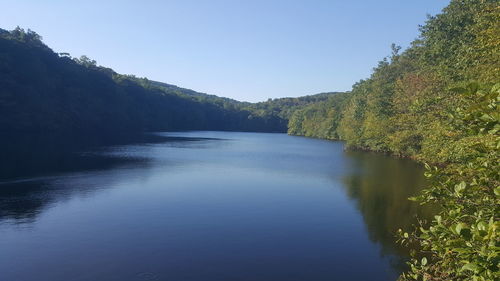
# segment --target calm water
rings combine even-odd
[[[168,281],[281,280],[396,280],[406,255],[394,242],[394,231],[408,226],[416,213],[424,211],[406,200],[424,185],[421,168],[413,162],[371,153],[345,153],[341,143],[276,134],[213,132],[188,132],[147,135],[113,145],[81,140],[61,143],[54,139],[20,138],[3,138],[0,165],[0,281],[71,281],[75,280],[136,281],[164,280]]]

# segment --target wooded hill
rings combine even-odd
[[[498,1],[464,0],[452,1],[439,15],[429,18],[425,25],[420,27],[420,36],[402,53],[400,47],[393,45],[391,55],[383,59],[373,70],[372,76],[354,84],[351,92],[333,96],[327,101],[310,105],[294,113],[290,121],[289,134],[345,140],[350,147],[391,153],[403,156],[408,156],[432,162],[462,161],[465,156],[461,139],[466,135],[453,129],[449,123],[449,117],[466,99],[462,92],[453,89],[467,86],[470,82],[479,83],[483,89],[489,89],[496,82],[500,81],[500,21]]]
[[[0,132],[68,132],[72,133],[95,132],[127,132],[150,131],[195,130],[219,130],[273,132],[286,132],[288,119],[294,109],[326,99],[329,94],[323,94],[299,98],[291,98],[277,99],[255,104],[205,94],[164,83],[136,77],[132,75],[121,75],[109,68],[97,66],[96,62],[85,56],[73,59],[68,53],[56,53],[43,43],[41,37],[33,31],[17,28],[12,31],[0,30]]]

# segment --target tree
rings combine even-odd
[[[441,205],[441,210],[429,226],[422,225],[419,230],[411,234],[403,233],[401,242],[417,242],[422,246],[425,256],[420,259],[414,258],[410,263],[411,271],[402,275],[402,280],[498,280],[500,276],[498,267],[500,260],[500,240],[498,234],[500,226],[499,216],[500,212],[500,165],[499,161],[500,131],[500,112],[498,106],[500,102],[500,83],[488,90],[479,89],[477,85],[472,84],[465,89],[458,89],[464,97],[465,104],[456,110],[451,120],[454,127],[465,132],[464,140],[467,145],[469,160],[464,163],[458,163],[444,168],[430,167],[428,164],[426,176],[434,183],[419,196],[413,199],[426,203],[431,203]]]
[[[85,55],[83,55],[79,57],[81,58],[76,58],[75,61],[80,64],[84,66],[89,68],[90,67],[95,67],[97,63],[96,62],[95,60],[91,60],[90,58]]]

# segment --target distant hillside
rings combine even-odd
[[[108,68],[97,66],[96,62],[84,56],[80,58],[73,58],[66,53],[56,53],[43,43],[40,36],[33,31],[17,28],[12,31],[0,30],[0,132],[41,132],[54,131],[58,132],[117,131],[220,130],[273,132],[286,132],[290,112],[300,107],[321,99],[324,94],[312,97],[277,99],[262,103],[253,104],[201,93],[164,83],[136,77],[132,75],[121,75]]]
[[[175,85],[164,83],[165,82],[153,81],[151,79],[150,83],[154,86],[156,86],[162,88],[163,90],[181,95],[203,99],[219,100],[222,101],[237,104],[241,104],[242,102],[232,99],[224,97],[221,97],[214,95],[198,92],[193,90],[180,87],[179,87]]]
[[[265,102],[252,103],[248,103],[244,108],[248,110],[253,112],[258,115],[262,116],[267,114],[279,116],[279,117],[284,119],[289,120],[293,113],[297,110],[309,105],[328,100],[330,98],[340,93],[338,92],[329,92],[327,93],[323,93],[298,97],[297,98],[287,97],[274,99],[270,99]]]
[[[215,103],[220,105],[229,104],[238,108],[252,112],[253,115],[262,116],[277,116],[287,121],[295,110],[302,108],[308,105],[327,100],[331,97],[341,92],[332,92],[322,93],[298,97],[288,97],[269,99],[267,101],[254,103],[237,101],[233,99],[199,92],[189,89],[178,87],[178,86],[156,81],[149,81],[151,85],[159,87],[170,93],[174,93],[181,96],[188,96],[198,101]]]

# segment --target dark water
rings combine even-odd
[[[130,281],[163,280],[169,281],[228,280],[396,280],[407,252],[394,243],[394,232],[399,228],[408,228],[417,212],[426,212],[406,200],[424,185],[421,168],[413,162],[371,153],[343,153],[342,143],[275,134],[212,132],[189,132],[185,133],[162,133],[129,138],[105,142],[80,138],[64,142],[57,138],[3,137],[1,141],[0,178],[0,281],[64,281],[81,280]]]

